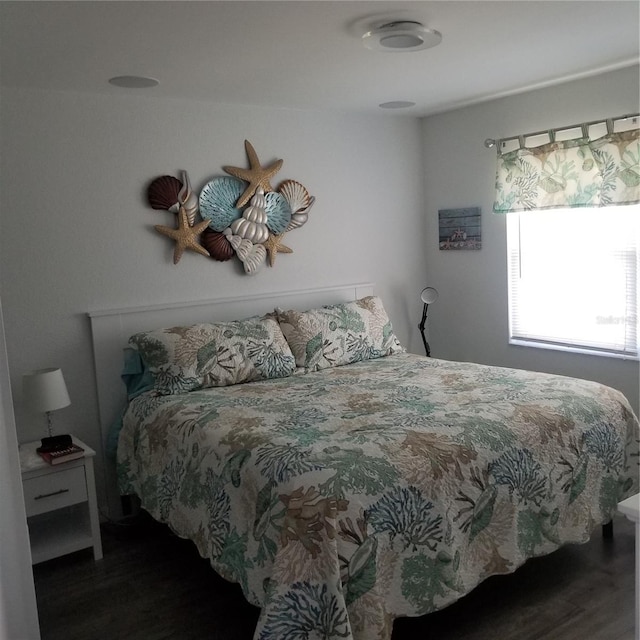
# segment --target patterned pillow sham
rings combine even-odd
[[[352,302],[326,306],[301,312],[293,310],[275,309],[283,333],[295,357],[296,364],[308,371],[312,371],[385,356],[404,351],[393,331],[391,323],[379,297],[369,296]]]
[[[253,317],[246,320],[168,328],[134,334],[129,340],[129,344],[138,351],[153,376],[155,392],[161,395],[183,393],[203,388],[227,386],[257,380],[290,376],[295,370],[295,359],[276,320],[272,317]]]

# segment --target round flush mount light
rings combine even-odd
[[[362,35],[362,41],[367,49],[389,52],[410,52],[424,50],[438,45],[442,39],[441,33],[435,30],[427,28],[419,22],[407,20],[395,20],[376,25]]]
[[[156,86],[160,83],[157,79],[149,77],[128,75],[111,77],[108,81],[112,85],[124,88],[148,88]]]
[[[412,107],[416,105],[416,103],[411,101],[396,100],[394,101],[390,101],[379,104],[378,106],[383,109],[401,109],[408,108]]]

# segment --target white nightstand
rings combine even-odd
[[[56,465],[52,465],[42,459],[36,451],[40,441],[20,445],[20,464],[31,547],[32,560],[34,564],[83,549],[92,547],[95,561],[103,558],[95,486],[93,460],[96,452],[74,436],[73,441],[84,449],[85,457]]]
[[[619,503],[618,510],[635,523],[636,565],[636,584],[635,588],[636,592],[636,625],[635,636],[636,640],[640,640],[640,494],[636,494]]]

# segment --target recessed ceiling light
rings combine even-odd
[[[399,101],[391,101],[379,104],[379,107],[385,109],[400,109],[407,108],[415,106],[416,102],[397,100]]]
[[[112,85],[125,88],[147,88],[157,86],[160,82],[154,78],[141,76],[124,75],[110,78],[108,81]]]
[[[376,25],[362,35],[364,46],[370,49],[389,52],[410,52],[424,50],[438,45],[442,39],[441,33],[435,30],[427,28],[419,22],[404,20],[395,20]]]

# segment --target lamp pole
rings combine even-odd
[[[430,348],[425,336],[425,326],[427,317],[428,305],[427,303],[424,303],[423,306],[422,318],[419,327],[421,334],[426,354],[427,357],[430,357]]]
[[[423,307],[422,318],[419,326],[427,358],[431,356],[429,344],[426,339],[425,332],[425,328],[428,310],[428,305],[436,301],[439,295],[437,290],[432,287],[427,287],[422,290],[420,297],[423,303]]]

